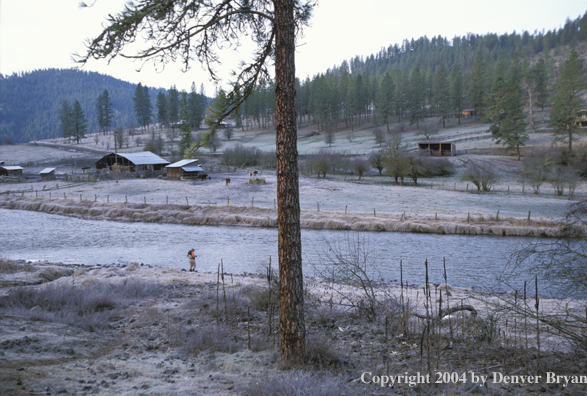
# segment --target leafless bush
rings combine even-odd
[[[526,159],[523,166],[523,173],[524,181],[529,183],[533,189],[535,194],[540,194],[540,187],[546,182],[548,174],[548,167],[544,153],[538,153],[530,158]]]
[[[332,343],[329,339],[321,335],[314,335],[306,338],[304,362],[312,365],[319,369],[333,368],[343,366],[344,361],[337,353],[338,349]]]
[[[182,349],[186,356],[198,356],[202,351],[231,353],[236,351],[240,348],[229,328],[223,326],[211,325],[198,327],[189,327],[184,332],[184,339]]]
[[[274,377],[257,379],[250,381],[246,386],[243,393],[248,396],[337,396],[344,395],[351,396],[364,394],[364,390],[350,388],[346,386],[343,380],[328,374],[321,376],[303,371],[292,371],[278,375]]]
[[[314,271],[321,278],[329,280],[329,289],[338,295],[348,305],[358,310],[360,314],[365,316],[372,321],[377,315],[377,297],[374,285],[371,279],[377,270],[375,264],[374,258],[366,240],[359,232],[353,237],[347,234],[346,238],[332,242],[325,241],[326,248],[324,252],[319,254],[319,263],[314,264]]]
[[[461,181],[469,181],[473,183],[477,188],[477,192],[489,192],[495,183],[499,180],[499,176],[494,172],[490,166],[475,161],[469,160],[468,163],[467,168],[461,177]]]
[[[547,179],[554,189],[557,196],[562,196],[564,193],[565,187],[568,188],[568,192],[569,196],[573,196],[576,187],[580,181],[579,177],[576,171],[569,166],[564,167],[554,167],[548,175]]]
[[[261,332],[259,332],[251,336],[250,343],[250,350],[254,352],[259,352],[271,349],[274,347],[273,342],[271,338]]]
[[[531,244],[514,254],[500,279],[501,285],[516,292],[518,299],[505,295],[493,295],[497,302],[493,304],[495,309],[513,316],[526,319],[538,323],[558,336],[564,337],[576,346],[577,350],[587,354],[587,320],[583,308],[570,308],[567,298],[584,298],[587,293],[587,267],[584,262],[587,255],[587,200],[572,205],[566,216],[567,221],[561,237],[554,241],[541,240]],[[558,299],[552,302],[560,301],[556,309],[548,313],[540,311],[540,296],[547,293]],[[518,285],[523,284],[534,285],[531,295],[535,298],[526,300],[526,285],[522,291]],[[548,286],[539,287],[545,280]],[[523,300],[518,296],[524,296]]]
[[[239,143],[232,148],[228,148],[223,151],[221,158],[221,164],[228,166],[256,166],[260,165],[260,160],[262,151],[255,147],[246,147]]]

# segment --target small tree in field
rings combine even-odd
[[[375,136],[375,141],[379,146],[380,148],[385,142],[385,136],[384,131],[380,128],[375,128],[373,132],[374,138]]]
[[[325,138],[325,142],[330,148],[335,141],[335,136],[333,131],[332,130],[328,130],[326,133]]]
[[[378,152],[374,152],[369,158],[369,161],[372,167],[378,170],[380,177],[382,174],[383,169],[385,169],[385,157],[383,152],[381,151],[376,151]]]
[[[363,160],[357,160],[353,162],[353,171],[359,178],[360,181],[362,177],[362,176],[369,171],[369,165]]]

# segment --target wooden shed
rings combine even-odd
[[[456,145],[452,142],[418,142],[418,150],[425,150],[429,155],[434,156],[456,156]]]
[[[166,166],[167,172],[167,177],[170,179],[200,179],[204,180],[207,176],[204,172],[203,168],[196,164],[197,159],[185,159]]]
[[[40,173],[42,182],[43,181],[49,181],[54,180],[56,179],[55,172],[56,168],[44,168]]]
[[[10,166],[2,165],[4,166],[0,166],[0,176],[21,177],[23,176],[23,168],[19,166]]]
[[[577,115],[576,122],[578,126],[585,127],[587,126],[587,109],[583,109],[579,111]]]
[[[170,162],[158,156],[151,152],[145,151],[147,152],[129,153],[112,153],[108,154],[96,162],[96,169],[103,169],[108,168],[112,171],[132,172],[137,174],[137,176],[147,176],[160,175],[164,174],[165,168]]]
[[[462,115],[466,117],[471,116],[474,114],[474,109],[465,109],[463,110],[462,111]]]

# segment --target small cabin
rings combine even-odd
[[[23,175],[23,168],[19,166],[10,166],[2,165],[4,166],[0,166],[0,176],[18,177],[22,177]]]
[[[452,142],[418,142],[418,149],[422,151],[426,151],[430,156],[456,156],[456,145]]]
[[[473,115],[474,113],[474,109],[464,109],[461,114],[463,115],[461,116],[469,117]]]
[[[40,173],[42,182],[43,181],[47,181],[56,180],[56,177],[55,172],[56,168],[44,168]]]
[[[576,124],[581,127],[586,127],[587,125],[587,109],[583,109],[578,112],[576,120]]]
[[[203,168],[196,164],[197,159],[185,159],[166,166],[167,174],[168,179],[177,179],[181,180],[188,179],[200,179],[204,180],[207,176],[204,172]]]

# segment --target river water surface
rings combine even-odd
[[[226,272],[236,274],[264,272],[263,267],[271,255],[274,266],[277,261],[277,229],[235,226],[197,226],[92,220],[28,211],[0,209],[0,222],[3,234],[0,249],[0,256],[7,258],[94,265],[125,264],[134,262],[163,267],[188,268],[187,251],[194,247],[197,255],[198,271],[215,272],[221,259]],[[346,251],[347,239],[355,243],[359,237],[369,253],[369,260],[377,270],[372,273],[374,279],[396,282],[400,279],[399,262],[403,263],[403,279],[411,284],[424,284],[424,261],[428,260],[431,283],[443,283],[443,262],[445,258],[449,283],[456,286],[471,287],[490,286],[502,271],[511,254],[532,242],[533,238],[376,232],[365,232],[359,236],[355,231],[302,230],[304,274],[310,276],[314,274],[315,265],[319,265],[333,251]]]

